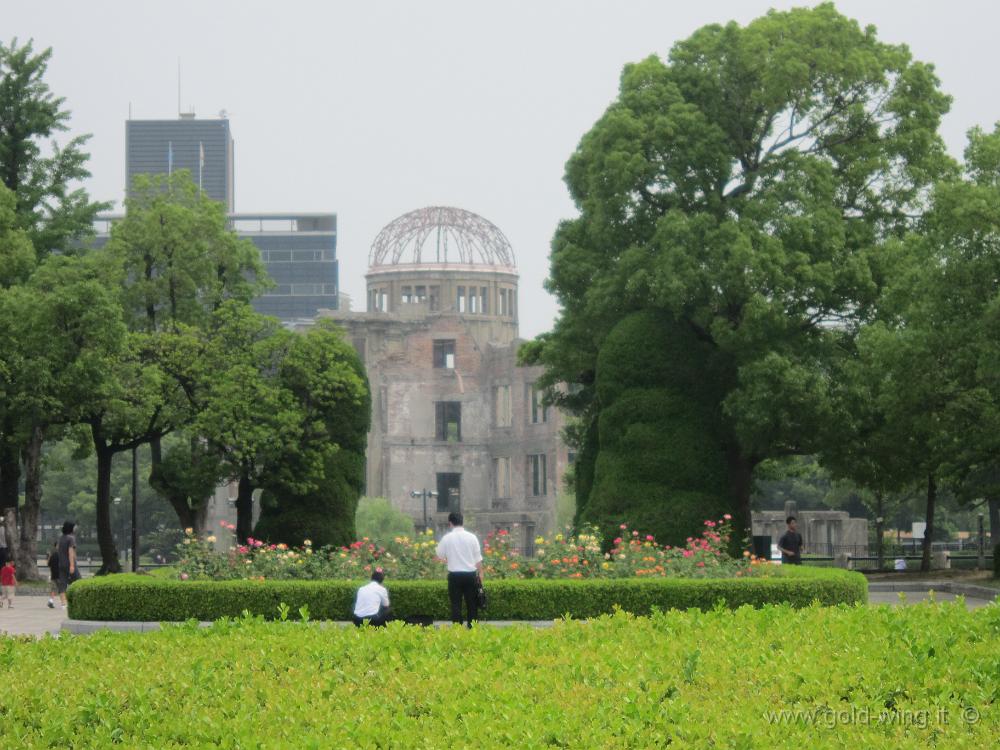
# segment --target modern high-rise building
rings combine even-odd
[[[314,318],[321,309],[338,309],[338,261],[336,257],[337,235],[337,217],[335,213],[285,214],[230,214],[231,225],[240,237],[251,240],[257,247],[269,275],[276,285],[252,303],[257,312],[277,317],[287,322]]]
[[[169,173],[174,170],[187,169],[209,197],[224,204],[228,212],[234,211],[234,144],[228,119],[196,119],[193,113],[186,113],[174,120],[126,120],[126,161],[127,193],[131,190],[134,177],[139,174],[152,174]]]
[[[335,213],[235,213],[234,164],[234,144],[228,119],[196,119],[193,114],[183,114],[177,120],[127,120],[126,125],[126,170],[129,191],[136,174],[164,174],[180,169],[187,169],[209,198],[224,203],[229,215],[230,226],[242,237],[254,243],[275,286],[252,303],[256,310],[288,322],[314,318],[321,309],[337,310],[339,305],[337,245],[337,217]],[[95,246],[106,243],[112,225],[121,215],[99,216]]]

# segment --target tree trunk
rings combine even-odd
[[[752,537],[753,531],[752,523],[751,500],[753,470],[755,463],[741,452],[738,447],[730,447],[727,451],[728,474],[730,497],[734,510],[734,542],[739,545],[744,536]]]
[[[990,547],[995,550],[996,546],[1000,544],[1000,497],[989,497],[988,502],[990,541]],[[992,550],[987,550],[988,553]]]
[[[41,580],[37,567],[37,546],[38,526],[42,496],[41,472],[42,456],[42,449],[45,433],[41,425],[34,425],[28,442],[23,452],[25,477],[25,501],[19,517],[19,546],[16,562],[19,580]]]
[[[238,543],[245,544],[253,529],[253,493],[255,488],[253,483],[246,475],[241,475],[238,484],[238,491],[236,503],[237,518],[236,527],[236,536]]]
[[[8,559],[16,560],[18,547],[17,512],[19,501],[19,490],[20,467],[18,451],[11,444],[10,438],[0,438],[0,525],[4,525]]]
[[[162,468],[162,436],[155,436],[149,441],[151,466],[149,480],[149,484],[159,495],[167,500],[177,515],[181,528],[186,529],[190,528],[196,531],[199,524],[195,513],[190,507],[187,496],[173,492],[162,479],[161,472]]]
[[[7,551],[8,559],[12,559],[16,561],[18,548],[17,529],[17,511],[16,507],[8,507],[0,510],[0,524],[5,527],[5,535],[7,542]]]
[[[883,533],[884,523],[884,495],[880,492],[876,492],[876,547],[877,569],[882,571],[884,563],[884,537]]]
[[[6,437],[0,440],[0,513],[10,509],[16,509],[19,504],[20,457],[18,447],[12,444],[11,440]],[[13,545],[13,540],[8,539],[8,544]]]
[[[114,451],[101,440],[95,439],[95,447],[97,455],[97,485],[96,514],[98,541],[102,562],[98,575],[121,572],[121,565],[113,535],[111,517],[111,474]]]
[[[922,557],[920,571],[925,572],[930,571],[931,563],[931,547],[934,528],[934,519],[937,489],[934,475],[928,475],[926,503],[926,529],[925,527],[922,549]]]

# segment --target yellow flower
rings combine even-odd
[[[537,544],[543,544],[545,541],[544,537],[540,536],[536,537],[535,542]]]
[[[193,529],[192,527],[189,527],[185,528],[184,533],[187,535],[192,535],[193,533]]]
[[[606,570],[610,568],[610,563],[606,562],[603,562],[601,566],[602,568]]]
[[[210,536],[206,537],[206,541],[209,543],[215,543],[217,538],[213,535],[208,535]]]

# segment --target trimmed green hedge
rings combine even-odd
[[[800,608],[818,600],[823,605],[863,603],[867,601],[867,581],[861,574],[835,569],[781,568],[772,576],[756,578],[700,579],[486,580],[490,603],[482,619],[501,620],[551,620],[567,615],[577,618],[589,618],[613,611],[616,606],[642,616],[655,609],[710,609],[721,600],[730,608],[746,605],[757,607],[770,603],[787,603]],[[273,619],[280,603],[287,604],[293,615],[305,604],[314,619],[344,620],[350,617],[358,581],[169,581],[131,574],[89,579],[75,583],[69,590],[69,617],[80,620],[157,621],[209,620],[240,615],[244,610]],[[440,620],[450,618],[445,581],[388,581],[388,587],[396,616],[428,615]]]

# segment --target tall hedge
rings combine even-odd
[[[261,515],[253,534],[260,539],[300,546],[307,538],[316,546],[350,544],[355,538],[354,515],[365,483],[365,454],[371,407],[370,392],[364,366],[353,346],[344,339],[342,330],[331,323],[322,321],[296,342],[297,352],[284,360],[280,377],[312,414],[309,440],[336,448],[323,459],[321,476],[316,476],[313,466],[297,468],[303,454],[290,445],[281,471],[266,486],[261,498]],[[351,397],[350,376],[358,377],[363,384],[361,397]],[[307,471],[312,478],[311,486],[304,490],[299,480]]]
[[[713,352],[697,339],[690,328],[678,325],[666,314],[647,311],[632,314],[621,321],[605,340],[598,358],[596,385],[600,408],[596,425],[597,447],[593,454],[593,481],[579,513],[580,520],[598,524],[608,539],[615,537],[617,526],[625,521],[633,528],[655,534],[663,543],[678,544],[703,530],[703,521],[735,510],[728,503],[726,456],[712,427],[720,422],[716,413],[721,398],[705,384],[716,380],[705,376],[713,366]]]
[[[485,581],[490,603],[481,618],[488,620],[552,620],[568,615],[582,619],[612,612],[617,607],[641,616],[654,609],[710,609],[720,602],[731,608],[784,602],[800,608],[816,601],[824,605],[857,604],[867,602],[867,581],[861,574],[838,569],[803,568],[791,566],[766,577],[713,579],[591,579],[587,580],[513,579]],[[74,620],[151,621],[213,620],[226,616],[239,616],[244,610],[274,619],[281,603],[289,606],[293,614],[306,604],[313,619],[346,620],[350,615],[356,591],[363,581],[328,580],[324,581],[172,581],[137,575],[119,575],[78,581],[69,588],[69,614]],[[395,614],[400,617],[420,614],[444,620],[449,618],[446,581],[386,581]]]

